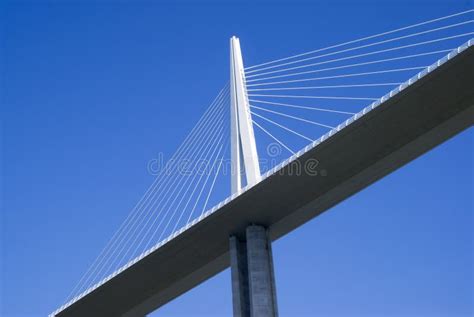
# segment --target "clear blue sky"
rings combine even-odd
[[[151,182],[153,177],[147,173],[147,162],[161,152],[169,155],[178,146],[216,92],[228,78],[228,39],[235,34],[241,38],[246,61],[251,64],[316,48],[472,8],[473,1],[442,0],[370,1],[180,1],[173,2],[143,1],[4,1],[0,2],[1,44],[0,70],[1,80],[1,195],[0,316],[5,317],[29,317],[44,316],[56,309]],[[436,316],[465,317],[474,315],[473,282],[473,163],[474,132],[471,128],[273,244],[280,316]],[[231,295],[229,271],[225,271],[162,308],[151,316],[231,316]]]

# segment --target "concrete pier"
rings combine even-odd
[[[275,284],[271,246],[266,229],[262,226],[252,225],[246,228],[245,240],[241,240],[235,236],[230,237],[230,254],[232,285],[233,311],[235,317],[278,317]]]

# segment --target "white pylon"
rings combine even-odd
[[[231,66],[230,70],[231,124],[231,189],[232,194],[240,191],[242,187],[242,175],[245,175],[246,185],[253,185],[259,182],[261,178],[258,156],[255,140],[246,87],[245,82],[245,76],[239,38],[233,36],[230,41],[230,50]]]

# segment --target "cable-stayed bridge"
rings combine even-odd
[[[220,89],[205,112],[165,166],[157,168],[154,181],[71,292],[66,301],[52,316],[144,316],[231,265],[234,316],[278,316],[271,250],[271,242],[291,231],[338,203],[472,125],[474,121],[474,86],[473,9],[342,43],[245,67],[238,38],[232,37],[230,44],[230,81]]]

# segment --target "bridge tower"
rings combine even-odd
[[[245,176],[246,185],[253,185],[259,182],[261,176],[251,116],[249,108],[249,104],[245,82],[245,76],[241,52],[239,39],[234,36],[231,40],[230,94],[231,102],[231,162],[232,166],[231,181],[231,188],[232,194],[239,192],[243,186],[242,180],[242,176]]]
[[[278,316],[271,244],[267,229],[263,226],[250,223],[244,232],[240,232],[230,237],[230,255],[232,286],[233,310],[234,317],[274,317]],[[230,39],[230,59],[231,65],[230,69],[231,143],[231,188],[232,194],[240,192],[243,186],[243,181],[245,176],[245,185],[254,185],[260,181],[261,175],[247,93],[244,68],[239,39],[235,36]]]

